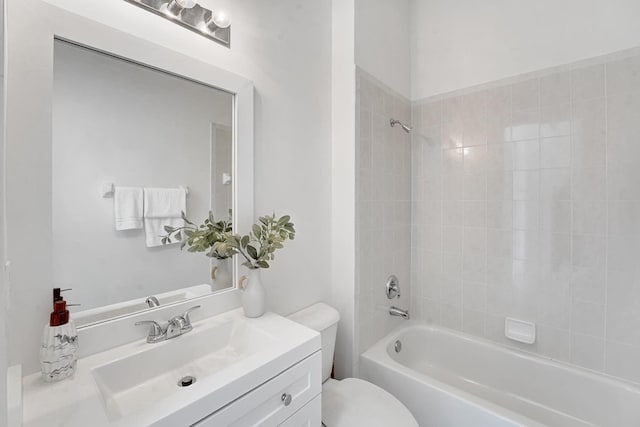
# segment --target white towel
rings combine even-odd
[[[162,246],[162,236],[166,235],[165,226],[178,227],[184,226],[184,221],[182,218],[182,212],[186,212],[186,190],[182,188],[175,189],[167,188],[144,188],[144,222],[147,247]]]
[[[115,229],[119,231],[123,230],[138,229],[142,229],[143,225],[143,189],[134,187],[115,187],[114,192],[114,207]]]

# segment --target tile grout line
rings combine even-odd
[[[574,282],[573,278],[574,272],[574,218],[575,195],[574,168],[574,157],[575,145],[573,131],[573,107],[574,103],[573,90],[573,71],[569,71],[569,122],[570,166],[570,217],[570,237],[569,247],[571,264],[570,289],[571,294],[569,311],[570,347],[570,363],[573,363],[574,357],[574,335],[573,314],[575,301],[574,298]]]
[[[604,283],[604,320],[603,343],[602,358],[603,356],[602,372],[607,372],[607,334],[608,302],[609,266],[609,201],[610,197],[609,192],[609,163],[608,159],[609,149],[609,126],[608,121],[609,117],[608,106],[608,86],[607,79],[609,64],[611,62],[605,62],[603,66],[604,68],[604,116],[605,136],[604,134],[605,149],[604,153],[605,185],[605,236]]]

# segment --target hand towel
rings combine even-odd
[[[114,192],[114,207],[115,229],[119,231],[134,229],[142,229],[143,225],[143,189],[135,187],[115,187]]]
[[[178,227],[184,226],[184,221],[182,218],[182,212],[186,212],[186,190],[182,188],[144,188],[144,222],[147,247],[154,247],[162,245],[162,236],[166,235],[165,226]]]

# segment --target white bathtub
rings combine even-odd
[[[479,339],[442,328],[408,322],[406,326],[389,334],[360,357],[360,375],[392,393],[404,403],[415,416],[421,427],[547,426],[568,427],[598,426],[609,427],[640,427],[640,388],[608,377],[507,348]],[[397,339],[402,343],[402,350],[397,354],[393,347]]]

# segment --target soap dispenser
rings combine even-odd
[[[78,347],[78,339],[75,326],[69,315],[66,302],[61,295],[62,290],[59,288],[54,288],[53,293],[53,310],[50,315],[50,321],[44,328],[40,352],[40,358],[42,375],[45,382],[55,382],[71,376],[74,374],[76,368]]]

